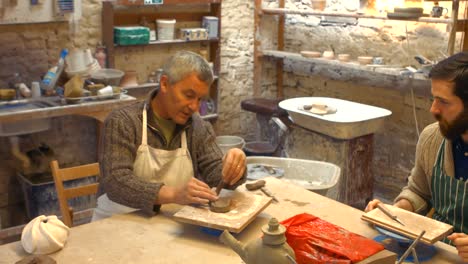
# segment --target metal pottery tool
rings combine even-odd
[[[225,184],[222,178],[221,180],[217,186],[216,189],[216,195],[219,195],[220,192],[223,188]]]
[[[230,199],[226,197],[220,197],[217,201],[213,202],[210,201],[209,204],[210,210],[217,213],[225,213],[229,211],[231,206],[231,199]],[[225,185],[224,181],[221,178],[221,180],[217,186],[216,189],[216,195],[219,195],[221,191]]]
[[[264,187],[266,183],[265,180],[259,180],[253,183],[249,183],[245,185],[247,189],[247,190],[251,191],[259,189],[266,195],[269,197],[271,197],[275,202],[279,202],[277,198],[268,190]]]
[[[403,263],[403,262],[410,253],[413,253],[413,256],[415,256],[415,261],[416,259],[419,263],[419,260],[417,260],[417,257],[415,249],[414,249],[415,247],[418,243],[425,233],[425,230],[423,230],[420,234],[413,242],[404,253],[400,259],[398,260],[397,264],[399,264]]]
[[[395,221],[399,223],[404,226],[406,225],[395,215],[391,213],[382,203],[378,203],[377,206],[384,214],[391,218]]]

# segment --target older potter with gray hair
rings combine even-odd
[[[208,96],[210,86],[213,80],[213,73],[207,62],[200,56],[192,52],[182,51],[171,57],[164,66],[159,88],[153,91],[146,100],[115,111],[107,118],[101,141],[99,157],[101,172],[98,203],[93,216],[93,220],[104,218],[117,213],[126,213],[138,210],[151,214],[158,211],[161,205],[169,203],[184,204],[206,204],[219,198],[210,187],[217,186],[222,180],[231,190],[245,181],[246,163],[245,155],[241,149],[230,149],[223,158],[222,152],[215,142],[216,136],[209,122],[203,121],[197,112],[202,98]]]

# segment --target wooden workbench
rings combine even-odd
[[[154,217],[148,218],[137,213],[125,215],[119,215],[106,219],[72,228],[68,242],[64,249],[51,255],[59,263],[209,263],[238,264],[242,263],[240,257],[232,250],[218,241],[217,237],[205,233],[197,226],[177,222],[172,219],[172,215],[182,207],[175,205],[163,206],[161,213]],[[268,219],[273,216],[282,220],[300,213],[307,212],[354,232],[370,238],[378,233],[360,218],[363,212],[325,197],[296,186],[274,178],[267,178],[267,187],[279,199],[280,203],[273,203],[262,213],[243,231],[235,237],[245,242],[257,237],[261,234],[260,227],[267,223]],[[13,263],[26,256],[20,242],[16,242],[0,246],[0,263]],[[455,248],[439,242],[435,244],[438,252],[432,260],[424,263],[460,263]],[[246,190],[242,185],[239,190]]]

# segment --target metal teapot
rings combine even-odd
[[[285,234],[286,229],[282,224],[281,226],[276,218],[271,218],[268,224],[262,227],[263,236],[262,238],[258,238],[245,244],[237,240],[226,230],[220,235],[220,241],[233,249],[242,259],[247,264],[258,264],[262,263],[277,264],[289,264],[296,263],[294,252],[291,247],[287,244]]]

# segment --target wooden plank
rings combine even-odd
[[[416,95],[423,96],[430,96],[430,80],[422,74],[414,74],[411,78],[401,75],[400,71],[404,69],[397,66],[385,65],[386,68],[375,67],[366,65],[360,65],[355,62],[342,63],[336,60],[329,60],[321,58],[307,58],[298,53],[272,50],[263,50],[262,55],[267,57],[280,58],[284,59],[284,71],[293,73],[296,75],[318,75],[333,80],[337,80],[346,82],[357,83],[364,85],[394,89],[404,92],[408,92],[408,87],[412,86]]]
[[[373,134],[371,134],[352,139],[346,142],[346,154],[348,158],[346,164],[346,166],[342,172],[342,179],[339,188],[339,201],[359,209],[363,211],[367,204],[373,197],[373,191],[374,179],[372,171],[373,143]]]
[[[421,241],[427,244],[433,244],[442,239],[453,231],[453,227],[447,224],[409,211],[390,205],[386,205],[387,208],[402,221],[406,225],[403,226],[386,215],[379,209],[375,209],[362,215],[361,219],[369,222],[401,235],[414,239],[418,237],[422,230],[426,231],[425,235],[422,237]]]
[[[97,163],[93,163],[91,164],[81,165],[79,166],[67,168],[60,169],[60,175],[63,181],[65,181],[77,179],[85,177],[87,177],[99,175],[100,171],[99,164]]]
[[[69,188],[65,189],[64,192],[66,199],[68,199],[76,197],[92,195],[97,193],[98,191],[98,183],[94,183],[89,185],[77,187]]]
[[[262,10],[263,14],[272,15],[289,14],[306,15],[325,16],[340,17],[361,18],[370,19],[393,20],[410,21],[430,23],[438,23],[451,24],[453,19],[438,18],[428,17],[423,17],[411,19],[403,19],[405,20],[397,19],[391,19],[386,16],[378,15],[359,14],[353,13],[348,13],[329,11],[315,11],[293,9],[281,8],[263,8]]]
[[[231,232],[238,233],[242,231],[247,225],[255,219],[255,217],[271,203],[272,198],[253,194],[244,192],[234,191],[223,189],[221,193],[222,197],[228,197],[232,199],[232,206],[230,211],[226,213],[219,213],[211,212],[207,206],[201,207],[185,206],[174,215],[175,219],[182,222],[222,230],[227,230]]]
[[[115,13],[114,22],[114,26],[135,25],[139,25],[140,21],[141,21],[142,17],[145,17],[147,21],[151,24],[155,25],[155,21],[158,19],[175,19],[179,24],[183,22],[192,22],[199,23],[201,27],[202,17],[210,15],[210,12],[188,13],[173,13],[169,12],[163,13],[158,13],[152,12],[154,13],[144,12],[137,12],[133,13]]]
[[[453,55],[454,53],[455,44],[457,28],[456,26],[458,22],[459,2],[458,0],[454,0],[452,3],[452,17],[453,23],[451,26],[449,37],[447,52],[449,56]]]
[[[276,62],[277,78],[277,98],[282,98],[284,97],[283,86],[283,63],[284,63],[282,59],[278,59]],[[281,14],[280,16],[279,14],[278,29],[278,34],[277,38],[278,44],[278,50],[283,52],[284,48],[284,42],[285,20],[285,14]],[[280,0],[279,3],[279,8],[284,8],[285,6],[285,2],[284,0]]]
[[[358,264],[394,264],[397,260],[397,254],[387,250],[383,250],[379,252],[357,263]]]
[[[260,95],[261,91],[261,73],[262,75],[261,42],[260,28],[262,9],[262,0],[255,0],[254,15],[254,66],[253,64],[254,69],[253,78],[253,96],[255,97]]]
[[[102,32],[103,44],[106,48],[107,53],[106,62],[108,68],[114,68],[115,64],[114,51],[113,30],[114,20],[114,12],[112,2],[104,1],[101,14],[102,24]]]
[[[221,0],[163,0],[163,5],[185,4],[198,4],[203,3],[207,4],[214,3],[221,3]],[[122,5],[137,6],[144,5],[144,0],[119,0],[116,2],[120,5]]]

